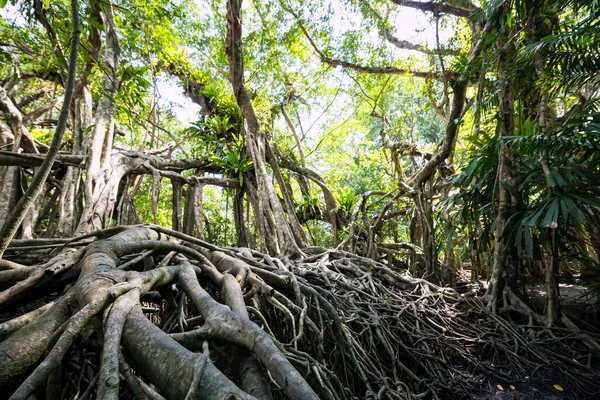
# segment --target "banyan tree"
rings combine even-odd
[[[598,261],[599,208],[598,47],[599,6],[577,1],[362,1],[229,0],[225,1],[23,1],[0,2],[0,305],[0,397],[14,399],[237,399],[594,398],[600,394],[598,333],[593,326],[561,309],[559,281],[589,274],[592,288]],[[427,17],[434,43],[415,43],[399,38],[395,25],[407,10]],[[199,110],[195,123],[183,124],[160,96],[165,85],[178,88],[188,107]],[[322,122],[323,136],[316,141],[309,131],[323,115],[335,122],[346,105],[354,104],[353,114],[338,125]],[[354,187],[344,171],[326,168],[349,160],[356,164]],[[369,145],[352,147],[352,129],[363,132]],[[527,294],[531,282],[545,292],[540,301]],[[419,55],[415,58],[391,59],[391,50]],[[439,36],[449,29],[456,35],[445,42]],[[351,127],[344,137],[334,132],[345,124]],[[367,167],[369,157],[377,160],[376,168]],[[314,113],[322,96],[322,115]]]

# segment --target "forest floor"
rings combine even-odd
[[[560,327],[548,329],[541,323],[529,323],[523,313],[491,314],[478,296],[461,296],[458,292],[392,270],[380,263],[342,251],[314,248],[302,259],[282,261],[261,253],[232,248],[219,248],[192,237],[160,227],[145,225],[130,227],[89,247],[87,257],[100,254],[102,249],[132,241],[129,237],[158,237],[158,233],[180,239],[186,246],[169,241],[135,239],[144,246],[135,247],[136,253],[120,255],[111,262],[122,266],[133,260],[128,272],[142,276],[184,267],[178,265],[163,265],[175,260],[162,254],[176,251],[191,257],[201,274],[177,279],[179,289],[173,285],[142,302],[146,309],[156,309],[150,318],[163,337],[155,343],[172,346],[173,337],[189,337],[199,316],[198,308],[184,297],[186,285],[192,282],[205,290],[214,305],[224,313],[232,311],[219,302],[224,289],[209,274],[218,274],[238,280],[246,275],[247,301],[237,284],[233,285],[244,302],[255,314],[239,320],[279,344],[280,355],[301,364],[309,362],[327,383],[316,387],[330,387],[347,399],[374,398],[373,394],[388,392],[390,398],[478,399],[597,399],[600,388],[598,351],[590,351],[589,338],[600,342],[599,327],[584,328],[588,337]],[[102,351],[96,343],[88,342],[74,353],[67,354],[64,365],[90,365],[90,380],[99,373],[97,360]],[[215,364],[233,382],[234,358],[227,356],[233,335],[210,344]],[[580,285],[560,285],[565,309],[583,299],[584,289]],[[24,338],[16,333],[0,341],[1,373],[11,361],[7,350]],[[22,309],[6,307],[10,312],[0,313],[0,322],[44,303],[35,301]],[[538,314],[543,312],[543,286],[537,285],[531,288]],[[136,341],[124,341],[124,356],[132,360],[144,353],[133,347]],[[161,244],[161,250],[147,258],[149,269],[138,254],[140,249]],[[180,392],[168,398],[183,398],[191,382],[183,382]],[[79,389],[65,380],[66,390],[72,394],[78,393]],[[178,317],[190,323],[187,333],[177,322]],[[584,299],[583,309],[593,306],[594,298]],[[82,347],[86,352],[87,362],[77,358]],[[230,269],[232,265],[247,269],[243,274]],[[225,327],[232,326],[217,319],[213,326]],[[594,320],[574,315],[574,322]],[[44,300],[55,300],[59,290]],[[471,291],[473,285],[468,285],[461,292]],[[277,399],[288,398],[277,392]],[[133,336],[139,331],[126,331]],[[75,285],[85,281],[79,277]],[[100,271],[102,280],[107,272]]]
[[[599,295],[589,291],[586,287],[573,283],[560,283],[559,285],[561,300],[561,307],[564,312],[570,316],[584,322],[590,326],[590,328],[594,328],[600,331],[600,299]],[[529,288],[528,293],[531,299],[538,307],[543,309],[546,293],[546,287],[542,284],[538,284]]]
[[[591,307],[596,306],[596,307],[600,306],[600,299],[599,294],[595,294],[589,290],[584,286],[573,283],[561,283],[559,284],[561,299],[561,304],[566,305],[578,304],[583,305],[587,305]],[[530,288],[530,294],[537,299],[543,299],[546,295],[546,289],[544,285],[538,284]]]
[[[537,399],[544,400],[571,399],[582,399],[581,395],[572,391],[564,384],[565,378],[565,371],[569,371],[568,366],[558,366],[545,370],[544,379],[528,379],[524,376],[514,376],[514,381],[501,381],[491,374],[485,377],[472,394],[472,398],[476,400],[498,399],[515,400]],[[590,291],[589,289],[575,282],[559,283],[562,311],[597,340],[600,339],[600,295]],[[538,313],[544,314],[546,294],[546,289],[543,282],[529,284],[526,290],[531,303]],[[471,272],[469,268],[464,268],[459,271],[459,282],[468,285],[469,290],[476,289],[481,294],[485,292],[486,282],[482,281],[471,283]],[[496,359],[496,366],[510,363],[509,356],[504,359]],[[600,399],[600,392],[595,396],[586,398]]]
[[[592,293],[584,286],[573,283],[560,283],[561,308],[572,319],[577,320],[578,324],[582,324],[586,325],[590,333],[595,333],[600,335],[600,299],[597,294]],[[491,387],[488,395],[478,398],[483,399],[499,399],[522,400],[535,398],[548,400],[563,399],[580,399],[578,395],[571,393],[564,387],[562,393],[555,388],[547,383],[538,385],[526,384],[516,385],[517,390],[511,390],[503,387],[504,391],[497,388]],[[528,293],[533,303],[542,311],[545,303],[546,289],[544,284],[536,284],[528,288]],[[557,383],[561,382],[564,374],[557,372],[554,378]],[[597,397],[600,398],[600,392]]]
[[[564,312],[571,316],[584,321],[592,327],[600,331],[600,292],[594,293],[584,286],[577,283],[559,283],[561,306]],[[527,287],[527,294],[536,307],[543,313],[546,296],[546,288],[543,282],[531,284]],[[458,269],[458,281],[462,283],[471,283],[471,270],[467,268]],[[487,286],[486,281],[479,281],[478,283],[480,290],[484,290]]]

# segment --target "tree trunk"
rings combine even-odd
[[[507,71],[507,58],[511,49],[507,48],[506,37],[499,36],[497,46],[499,51],[497,68],[498,72],[498,80],[500,84],[499,95],[500,99],[499,114],[499,135],[501,141],[499,147],[499,160],[497,176],[498,208],[495,224],[494,237],[494,251],[492,275],[487,293],[489,296],[487,306],[493,312],[497,312],[497,304],[501,296],[505,283],[512,284],[516,283],[516,279],[510,277],[516,277],[514,251],[507,244],[508,240],[504,234],[505,224],[510,215],[514,200],[504,185],[508,184],[516,188],[516,180],[515,176],[516,170],[514,155],[509,147],[502,141],[503,137],[514,135],[514,90]]]
[[[59,232],[65,236],[71,236],[76,228],[80,215],[78,215],[76,202],[81,192],[81,169],[77,167],[69,166],[64,178],[60,202],[60,208],[58,228]],[[89,87],[81,82],[82,87],[80,92],[80,96],[74,100],[72,133],[73,131],[73,144],[72,155],[82,155],[87,153],[87,146],[85,132],[92,123],[92,111],[93,103]]]
[[[298,255],[302,253],[295,239],[286,217],[281,203],[277,195],[266,168],[266,151],[267,143],[255,113],[244,83],[244,72],[242,48],[242,29],[241,0],[228,0],[227,5],[227,28],[226,51],[228,58],[234,94],[241,109],[244,117],[244,128],[249,155],[255,165],[259,211],[256,217],[258,221],[265,217],[272,226],[275,236],[263,235],[264,240],[272,244],[266,247],[275,250],[275,254]]]
[[[182,211],[183,193],[183,189],[181,183],[177,181],[171,180],[172,192],[172,230],[180,231],[181,224],[182,220]]]
[[[13,188],[14,175],[15,171],[19,167],[11,166],[0,166],[0,226],[2,226],[9,213],[10,207],[11,195]],[[11,148],[15,138],[9,127],[0,121],[0,148]]]
[[[97,104],[90,140],[90,149],[87,167],[85,195],[85,205],[76,231],[80,234],[85,234],[102,227],[102,218],[95,208],[99,200],[103,195],[108,180],[114,181],[113,177],[107,177],[107,169],[111,163],[111,153],[114,130],[114,120],[116,108],[115,98],[117,93],[120,52],[119,41],[113,15],[112,4],[101,5],[106,37],[106,44],[103,57],[102,95]]]

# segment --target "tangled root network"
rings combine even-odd
[[[33,241],[10,247],[0,273],[0,314],[5,322],[0,324],[0,391],[13,399],[161,398],[176,399],[351,399],[547,398],[551,396],[571,398],[592,398],[599,393],[598,354],[591,335],[571,330],[537,326],[514,314],[490,314],[478,299],[390,269],[383,264],[342,251],[308,247],[300,259],[274,258],[250,249],[218,247],[195,238],[157,226],[144,225],[112,228],[71,240]]]

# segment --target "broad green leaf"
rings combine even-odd
[[[541,224],[542,227],[551,227],[551,225],[556,224],[558,219],[559,206],[559,202],[558,199],[553,199],[550,204],[550,205],[547,210],[548,210]]]
[[[566,206],[568,210],[569,215],[571,216],[575,224],[579,225],[584,224],[585,220],[579,208],[569,197],[565,197],[564,200]]]
[[[524,227],[525,235],[525,242],[526,254],[527,258],[533,258],[533,247],[531,233],[531,227],[527,226]]]
[[[551,175],[553,178],[553,179],[558,187],[564,187],[565,183],[566,183],[564,179],[560,174],[557,169],[558,168],[551,168]]]
[[[545,208],[546,207],[539,207],[535,214],[534,214],[530,217],[527,220],[527,224],[530,226],[534,226],[539,218],[543,212]]]
[[[560,200],[560,209],[562,214],[563,220],[563,222],[565,226],[568,225],[569,215],[569,211],[568,211],[565,199],[561,197]]]

